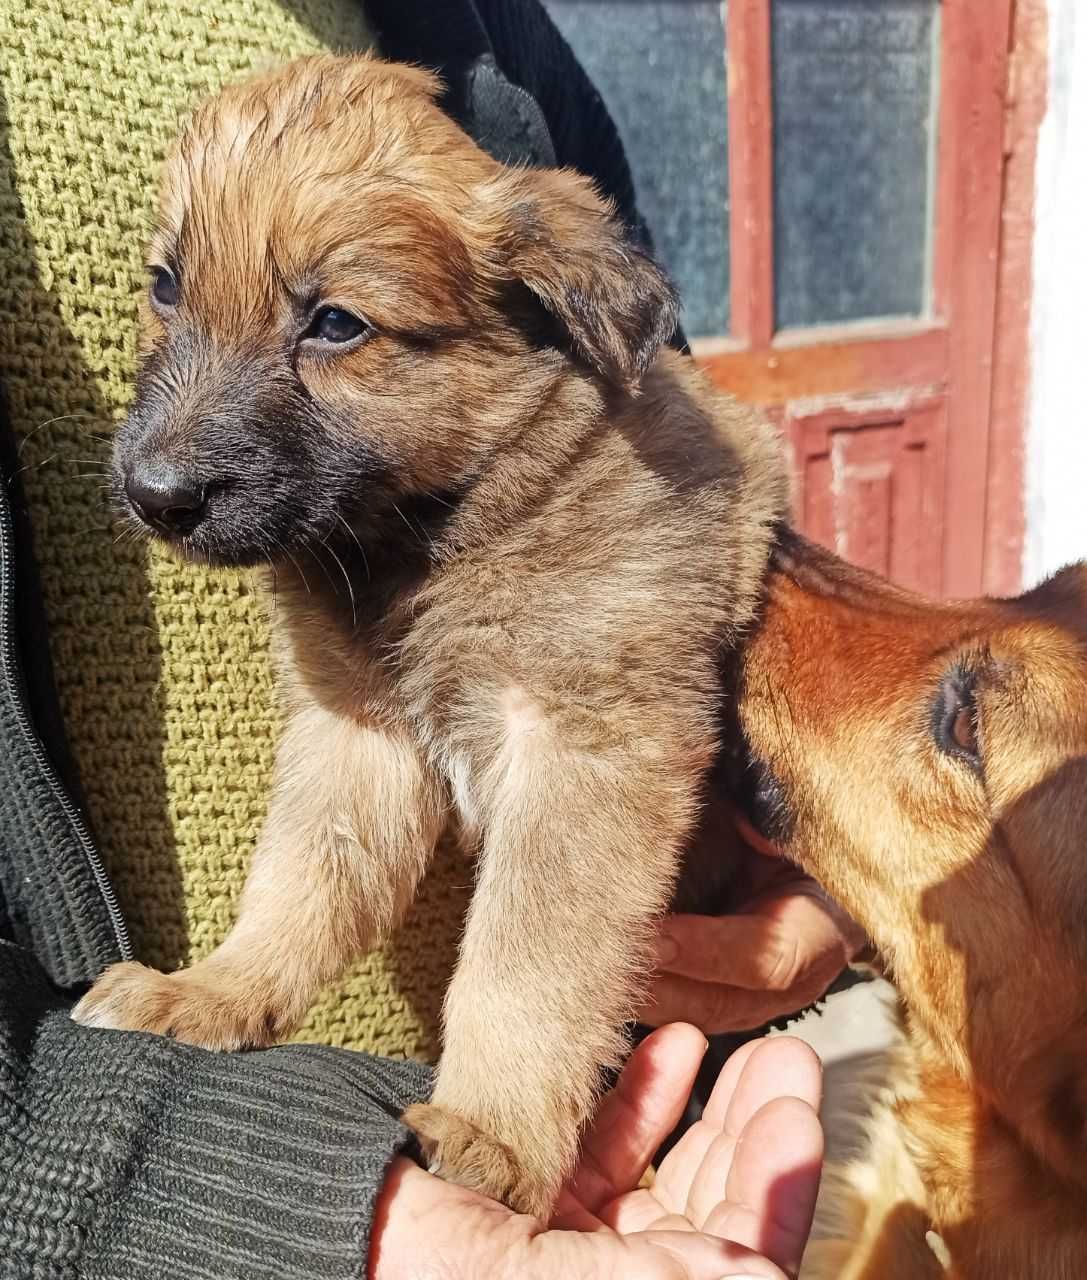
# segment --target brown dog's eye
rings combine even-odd
[[[962,707],[957,711],[951,725],[950,734],[952,740],[959,749],[970,754],[976,754],[977,744],[972,710],[967,707]]]
[[[958,666],[944,675],[937,696],[933,718],[934,735],[943,752],[963,760],[977,770],[982,768],[978,738],[978,716],[973,677]]]
[[[179,284],[174,276],[168,269],[161,267],[152,267],[151,272],[151,284],[150,289],[152,300],[161,308],[172,308],[177,306],[180,296]]]
[[[370,327],[364,320],[345,310],[333,307],[322,307],[316,313],[304,337],[332,344],[344,344],[352,342],[367,333]]]

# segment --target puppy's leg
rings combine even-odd
[[[622,1048],[620,1028],[636,1008],[638,977],[647,969],[652,923],[667,904],[682,846],[693,817],[701,767],[637,758],[626,747],[593,751],[565,746],[543,722],[501,754],[482,784],[484,833],[478,878],[457,970],[446,1000],[444,1049],[432,1103],[409,1108],[404,1121],[416,1131],[433,1172],[544,1218],[574,1163],[580,1129],[592,1111],[603,1066],[617,1064]]]
[[[437,785],[408,741],[377,728],[355,723],[311,705],[297,712],[287,725],[277,758],[277,775],[269,810],[240,903],[238,921],[222,945],[208,958],[188,969],[167,976],[133,962],[108,969],[75,1008],[73,1017],[84,1025],[156,1032],[210,1048],[233,1049],[270,1043],[288,1033],[304,1015],[319,989],[390,929],[410,901],[436,842],[442,819]]]

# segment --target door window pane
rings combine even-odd
[[[927,305],[931,175],[935,115],[937,0],[773,0],[772,17],[775,208],[776,320],[778,328],[923,314]]]
[[[729,324],[729,265],[725,6],[718,0],[545,0],[545,5],[603,97],[623,139],[634,178],[640,210],[651,228],[659,257],[681,291],[684,323],[688,336],[725,334]]]

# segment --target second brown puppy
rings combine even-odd
[[[392,929],[411,898],[443,828],[452,821],[479,851],[477,884],[445,1013],[444,1050],[432,1103],[408,1114],[436,1171],[524,1210],[546,1214],[572,1161],[602,1068],[621,1054],[620,1026],[635,1009],[654,922],[672,898],[684,848],[694,839],[717,739],[720,652],[752,617],[786,490],[778,444],[770,429],[708,386],[688,361],[660,347],[675,325],[675,297],[659,270],[631,244],[587,182],[567,172],[507,170],[483,153],[433,104],[437,82],[424,72],[365,59],[317,58],[228,91],[198,110],[168,162],[154,241],[137,400],[115,446],[118,495],[135,518],[195,562],[273,566],[277,604],[271,615],[285,720],[270,808],[233,932],[208,960],[169,976],[130,963],[107,971],[74,1014],[87,1025],[155,1031],[221,1050],[269,1043],[291,1031],[322,986]]]

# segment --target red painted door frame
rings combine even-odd
[[[1023,288],[1024,234],[1020,226],[1013,271],[1001,271],[1006,176],[1015,150],[1009,147],[1009,66],[1026,67],[1010,58],[1014,28],[1017,49],[1028,27],[1038,59],[1037,14],[1045,0],[942,0],[940,70],[930,315],[918,320],[779,332],[774,321],[773,179],[770,0],[729,0],[728,15],[729,146],[731,198],[731,336],[697,340],[694,352],[720,386],[767,408],[784,426],[797,466],[797,521],[844,553],[936,594],[958,596],[1017,587],[1022,543],[1022,442],[1025,401],[1025,326],[1019,356],[1009,347],[1003,365],[994,371],[997,321],[1014,308],[1010,291]],[[1016,124],[1033,174],[1033,138],[1040,115],[1035,95],[1028,95],[1032,116]],[[869,501],[886,505],[882,515],[864,510],[847,486],[861,484]],[[927,511],[928,528],[912,529],[918,510]],[[1044,28],[1039,66],[1029,68],[1044,81]],[[1017,169],[1017,190],[1022,198],[1028,183]],[[832,485],[834,494],[816,496],[818,484]],[[874,432],[862,442],[849,433]]]

